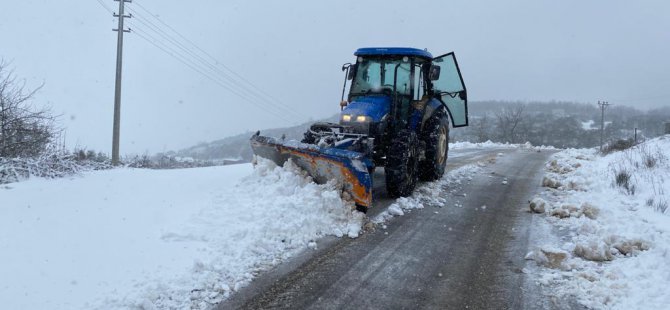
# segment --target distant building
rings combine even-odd
[[[670,134],[670,122],[666,122],[665,125],[665,134]]]

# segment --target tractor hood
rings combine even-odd
[[[391,102],[391,98],[388,96],[378,96],[364,96],[358,97],[347,105],[341,113],[341,116],[350,114],[352,121],[355,120],[357,116],[368,116],[372,122],[380,122],[384,116],[390,112]]]

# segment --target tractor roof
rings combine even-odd
[[[353,54],[356,56],[395,56],[393,55],[402,56],[416,56],[431,59],[433,58],[432,54],[425,50],[418,49],[414,48],[398,47],[386,47],[382,48],[368,47],[366,48],[360,48]]]

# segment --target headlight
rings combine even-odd
[[[342,116],[342,121],[346,122],[350,122],[352,117],[353,116],[349,115],[346,114]]]
[[[359,122],[366,122],[370,120],[369,117],[361,115],[362,116],[357,116],[356,121]]]

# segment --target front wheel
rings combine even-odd
[[[408,196],[413,192],[418,180],[418,138],[414,131],[404,130],[398,133],[397,137],[392,140],[387,153],[387,160],[385,168],[385,178],[387,191],[391,197],[395,197]]]
[[[422,181],[431,181],[439,179],[442,177],[445,171],[448,154],[449,126],[447,116],[440,113],[431,117],[426,125],[422,138],[426,145],[425,154],[425,159],[421,161],[419,169],[420,169],[420,177]]]

